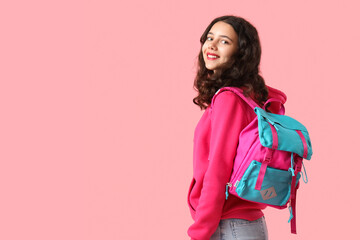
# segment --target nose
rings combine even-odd
[[[211,49],[215,49],[216,46],[215,46],[214,42],[210,42],[208,45],[208,48]]]

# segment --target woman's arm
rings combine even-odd
[[[229,180],[233,166],[233,161],[236,154],[240,131],[247,125],[247,113],[246,115],[247,106],[245,102],[238,96],[234,93],[229,91],[225,91],[220,93],[215,99],[211,115],[211,130],[210,151],[208,159],[209,163],[207,170],[205,174],[200,199],[196,211],[195,221],[188,230],[188,234],[192,239],[201,240],[209,239],[216,230],[221,218],[223,206],[225,202],[225,188],[226,184]]]

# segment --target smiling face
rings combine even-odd
[[[206,68],[210,70],[214,70],[222,68],[227,62],[231,60],[231,58],[238,49],[238,37],[232,26],[230,24],[220,21],[213,25],[208,34],[207,33],[207,38],[202,47],[203,58],[204,58]]]

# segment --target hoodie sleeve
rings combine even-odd
[[[234,158],[236,154],[240,131],[247,125],[246,117],[246,104],[241,98],[231,91],[225,91],[220,93],[215,99],[211,114],[211,134],[209,156],[209,164],[205,174],[199,202],[196,210],[195,221],[188,230],[188,234],[192,240],[209,240],[211,236],[215,231],[220,221],[225,200],[225,195],[226,183],[229,181],[232,170]]]

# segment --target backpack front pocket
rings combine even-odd
[[[288,201],[290,197],[291,187],[292,173],[289,171],[281,170],[269,167],[267,167],[262,186],[260,191],[255,189],[256,182],[260,171],[261,163],[257,161],[253,160],[248,167],[240,181],[236,185],[236,190],[235,190],[239,197],[250,201],[259,202],[271,205],[280,206],[285,205]],[[298,172],[296,179],[296,183],[297,185],[301,176]]]

